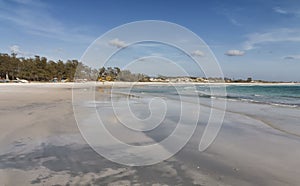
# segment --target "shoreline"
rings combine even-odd
[[[121,82],[117,81],[113,82],[100,82],[88,81],[90,82],[78,83],[72,82],[62,83],[42,82],[19,83],[0,83],[0,87],[3,86],[25,86],[23,87],[29,86],[27,87],[34,86],[40,86],[38,85],[49,87],[59,87],[63,86],[67,87],[71,87],[75,85],[93,85],[93,84],[98,87],[105,86],[117,86],[124,87],[136,85],[148,86],[146,85],[153,86],[158,86],[163,85],[161,86],[170,85],[180,86],[189,85],[206,85],[211,86],[215,85],[232,86],[300,86],[300,82],[294,83],[242,83],[212,83],[192,82],[178,82],[174,83],[170,82]]]

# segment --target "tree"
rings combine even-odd
[[[121,71],[119,67],[114,67],[116,77]]]
[[[106,71],[105,67],[103,67],[99,69],[99,77],[101,77],[104,73]]]

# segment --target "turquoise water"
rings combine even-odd
[[[185,95],[198,96],[204,98],[226,98],[229,100],[236,100],[250,102],[258,103],[269,104],[280,106],[296,107],[300,107],[300,85],[227,85],[226,90],[227,96],[213,95],[211,95],[211,91],[209,85],[197,85],[193,86],[189,85],[181,85],[176,87],[170,86],[161,86],[139,87],[134,87],[131,92],[141,93],[154,94],[163,96],[174,95]],[[187,94],[191,91],[193,91],[193,94]],[[218,89],[218,86],[213,86],[217,89]],[[219,87],[220,91],[223,87]]]
[[[236,99],[244,101],[256,102],[260,103],[264,103],[283,106],[298,107],[300,107],[300,86],[282,85],[273,85],[275,86],[268,85],[262,86],[264,85],[260,85],[258,86],[227,86],[226,91],[227,89],[227,98],[230,99]]]

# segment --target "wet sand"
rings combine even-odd
[[[98,155],[83,139],[76,124],[72,106],[72,93],[71,86],[67,84],[53,85],[46,84],[42,85],[0,85],[0,135],[0,185],[281,185],[300,185],[300,161],[300,141],[299,124],[300,118],[299,109],[277,107],[266,105],[237,102],[228,102],[228,107],[222,128],[214,143],[204,152],[198,152],[199,141],[202,134],[207,115],[201,118],[194,135],[186,146],[172,158],[158,164],[144,167],[132,167],[116,164]],[[134,136],[118,133],[120,139],[127,139],[129,143],[151,142],[161,140],[169,131],[169,127],[161,127],[158,133],[148,133],[143,136]],[[207,112],[207,108],[204,100],[203,105],[203,113]]]

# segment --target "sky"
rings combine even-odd
[[[112,29],[121,25],[135,21],[152,20],[158,20],[171,22],[183,26],[199,36],[209,47],[220,65],[225,77],[236,79],[251,77],[255,79],[293,81],[300,81],[300,1],[292,0],[249,0],[237,1],[229,0],[225,1],[221,0],[202,1],[148,0],[141,1],[135,0],[128,1],[116,0],[103,1],[65,0],[46,0],[42,1],[36,0],[0,0],[0,53],[7,53],[16,52],[18,56],[31,57],[35,55],[45,56],[49,59],[54,60],[81,59],[88,47],[98,38]],[[109,42],[111,46],[122,50],[128,41],[117,38],[111,38]],[[198,57],[207,55],[200,50],[188,51]],[[185,68],[193,68],[187,64]],[[163,64],[168,64],[165,59]],[[156,61],[152,64],[159,65]]]

